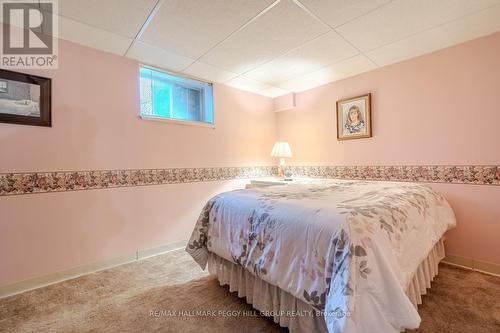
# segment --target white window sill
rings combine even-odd
[[[205,127],[214,129],[216,125],[209,123],[195,121],[181,120],[160,117],[148,115],[142,115],[141,113],[140,118],[144,120],[163,122],[168,123],[182,125],[194,126]]]

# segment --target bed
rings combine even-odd
[[[36,102],[29,100],[12,100],[8,99],[0,98],[0,109],[1,113],[17,115],[28,116],[40,116],[40,110],[38,102]]]
[[[236,291],[264,315],[273,317],[276,322],[294,332],[398,332],[419,327],[420,319],[416,307],[437,272],[437,265],[444,256],[443,237],[445,232],[456,225],[454,213],[445,199],[426,185],[412,183],[336,180],[313,180],[284,185],[231,191],[220,194],[209,200],[202,211],[187,246],[186,250],[204,270],[208,264],[209,271],[217,276],[221,284],[228,284],[231,291]]]

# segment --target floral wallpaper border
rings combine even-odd
[[[434,165],[430,166],[290,166],[284,167],[295,176],[301,176],[315,178],[328,178],[370,180],[393,181],[418,182],[442,183],[465,184],[488,185],[500,185],[500,166],[455,166]]]
[[[82,190],[167,184],[201,182],[276,176],[279,168],[275,166],[257,166],[255,167],[230,167],[196,168],[143,169],[133,170],[110,170],[10,173],[0,174],[0,196]],[[285,169],[289,171],[295,176],[300,176],[316,178],[329,178],[418,182],[488,185],[500,185],[500,166],[286,166]]]
[[[225,167],[203,168],[179,168],[157,169],[114,170],[75,171],[19,173],[8,173],[0,174],[0,196],[39,193],[84,190],[155,185],[215,181],[259,177],[275,176],[278,172],[278,168],[274,166],[257,166],[255,167]]]

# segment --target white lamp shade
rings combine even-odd
[[[291,148],[287,142],[285,142],[279,141],[275,143],[271,153],[272,158],[273,157],[286,158],[291,158],[292,156]]]

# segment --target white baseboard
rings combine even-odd
[[[137,251],[137,260],[140,260],[159,255],[174,250],[186,247],[188,242],[187,240],[176,241],[178,242],[169,243],[169,244],[153,248],[148,249],[140,250]]]
[[[0,287],[0,298],[4,298],[10,296],[46,286],[61,282],[92,273],[129,263],[140,260],[163,254],[167,252],[183,248],[187,245],[188,240],[182,240],[157,247],[146,249],[138,249],[135,253],[128,255],[101,261],[76,267],[68,270],[62,271]],[[496,276],[500,276],[500,265],[452,255],[447,255],[441,262]]]
[[[163,254],[167,252],[185,247],[187,244],[187,240],[182,240],[158,247],[147,249],[138,249],[135,253],[115,258],[105,260],[80,266],[66,270],[27,280],[4,286],[0,286],[0,298],[3,298],[50,285],[68,280],[92,273],[140,260]]]
[[[468,269],[495,276],[500,276],[500,265],[498,264],[476,260],[471,258],[467,258],[453,255],[447,255],[441,262]]]

